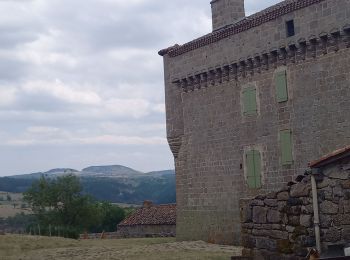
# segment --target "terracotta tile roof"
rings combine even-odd
[[[350,145],[340,149],[336,150],[329,154],[322,157],[321,158],[310,163],[309,162],[309,167],[312,168],[318,168],[327,164],[333,162],[339,158],[342,158],[343,155],[347,155],[348,153],[350,156]]]
[[[124,226],[147,225],[176,225],[176,204],[168,204],[166,205],[153,205],[149,207],[145,207],[138,209],[130,216],[119,224],[118,226]]]
[[[285,0],[262,11],[247,17],[233,24],[194,40],[183,45],[175,45],[166,49],[164,49],[158,52],[159,55],[163,56],[168,53],[170,57],[174,57],[204,46],[217,42],[223,39],[261,25],[264,23],[274,20],[282,16],[295,11],[309,6],[318,3],[325,1],[326,0]]]

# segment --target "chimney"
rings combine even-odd
[[[149,208],[153,206],[153,205],[152,201],[145,200],[143,203],[143,208]]]
[[[232,24],[245,17],[244,0],[211,0],[212,17],[213,31],[215,31],[224,27],[228,25]]]

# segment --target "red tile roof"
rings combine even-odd
[[[147,225],[176,225],[176,204],[168,204],[166,205],[153,205],[149,207],[145,207],[138,209],[130,216],[120,223],[118,226],[124,226]]]
[[[324,156],[319,159],[309,163],[309,167],[314,168],[318,168],[334,161],[346,154],[349,153],[350,156],[350,145],[340,149],[336,150],[329,154]]]
[[[219,41],[223,39],[261,25],[264,23],[274,20],[282,16],[295,11],[309,6],[318,3],[325,1],[326,0],[285,0],[262,11],[247,17],[233,24],[194,40],[183,45],[175,45],[166,49],[161,50],[158,54],[162,56],[169,54],[170,57],[173,57],[181,55],[185,53]]]

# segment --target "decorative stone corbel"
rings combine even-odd
[[[194,88],[199,90],[201,88],[200,79],[200,74],[199,76],[198,74],[194,76]]]
[[[267,70],[269,69],[269,57],[268,53],[264,53],[263,52],[261,61],[262,67],[262,69]]]
[[[295,63],[296,61],[296,56],[297,48],[295,44],[296,43],[290,43],[287,49],[287,53],[288,59],[291,63]]]
[[[194,86],[194,77],[193,76],[189,76],[187,80],[188,84],[188,90],[193,91],[194,91],[195,87]]]
[[[188,84],[187,79],[182,79],[180,85],[181,83],[181,89],[182,87],[183,91],[187,93],[188,91]]]
[[[241,61],[237,64],[238,66],[238,78],[245,78],[246,76],[246,61],[244,60],[239,60]]]
[[[287,63],[287,52],[286,47],[282,46],[284,47],[280,47],[280,49],[278,51],[278,61],[279,65],[286,65]]]
[[[277,50],[273,50],[268,54],[269,56],[269,64],[270,64],[275,68],[279,67],[278,66],[278,52]]]
[[[169,137],[167,138],[169,146],[172,152],[175,159],[177,159],[181,148],[182,142],[182,138],[181,136],[179,137]]]
[[[329,35],[326,33],[322,33],[318,36],[320,36],[320,38],[315,40],[320,44],[318,44],[320,48],[320,52],[321,52],[320,54],[326,55],[328,53],[327,48],[329,40]],[[317,56],[319,56],[318,54]]]
[[[229,65],[229,79],[232,80],[237,80],[238,78],[238,67],[237,63],[232,63],[234,64]]]
[[[206,88],[208,86],[207,81],[208,83],[207,76],[207,72],[204,72],[200,74],[200,84],[201,88]]]
[[[210,85],[214,86],[215,84],[215,72],[214,70],[210,70],[208,74],[208,80]]]
[[[301,61],[306,59],[307,48],[307,44],[306,40],[302,38],[303,39],[299,39],[297,46],[296,44],[297,48],[297,53],[296,55],[297,61]]]
[[[339,51],[339,47],[340,49],[339,43],[341,39],[341,34],[339,30],[335,28],[331,31],[329,41],[329,51],[331,52],[335,52]]]
[[[222,82],[222,70],[220,67],[214,70],[215,72],[215,81],[217,84],[221,84]]]
[[[254,73],[254,66],[253,59],[250,57],[249,57],[246,62],[247,66],[247,72],[251,75],[255,74]]]
[[[350,24],[346,24],[343,28],[344,35],[343,40],[344,43],[346,48],[350,48]]]
[[[257,73],[261,73],[261,57],[257,54],[255,54],[255,56],[253,60],[253,63],[254,69]]]
[[[319,42],[317,37],[313,35],[311,36],[310,36],[308,41],[306,43],[307,48],[307,52],[306,54],[307,58],[315,58],[317,55],[317,50],[322,49],[317,47],[320,46],[320,42]]]
[[[222,79],[224,82],[228,82],[229,80],[229,69],[230,71],[229,65],[227,65],[223,67],[222,72]]]

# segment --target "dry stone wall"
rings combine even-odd
[[[297,177],[297,182],[291,182],[282,189],[277,192],[273,192],[266,195],[261,195],[249,200],[241,200],[242,244],[245,248],[244,252],[245,256],[251,256],[264,259],[295,259],[298,257],[306,257],[308,247],[316,247],[315,235],[313,222],[314,220],[311,189],[311,179],[310,175],[305,175]],[[350,158],[340,163],[335,164],[328,167],[316,177],[317,181],[317,187],[320,215],[321,239],[323,251],[327,251],[328,247],[334,245],[347,245],[350,241]]]

